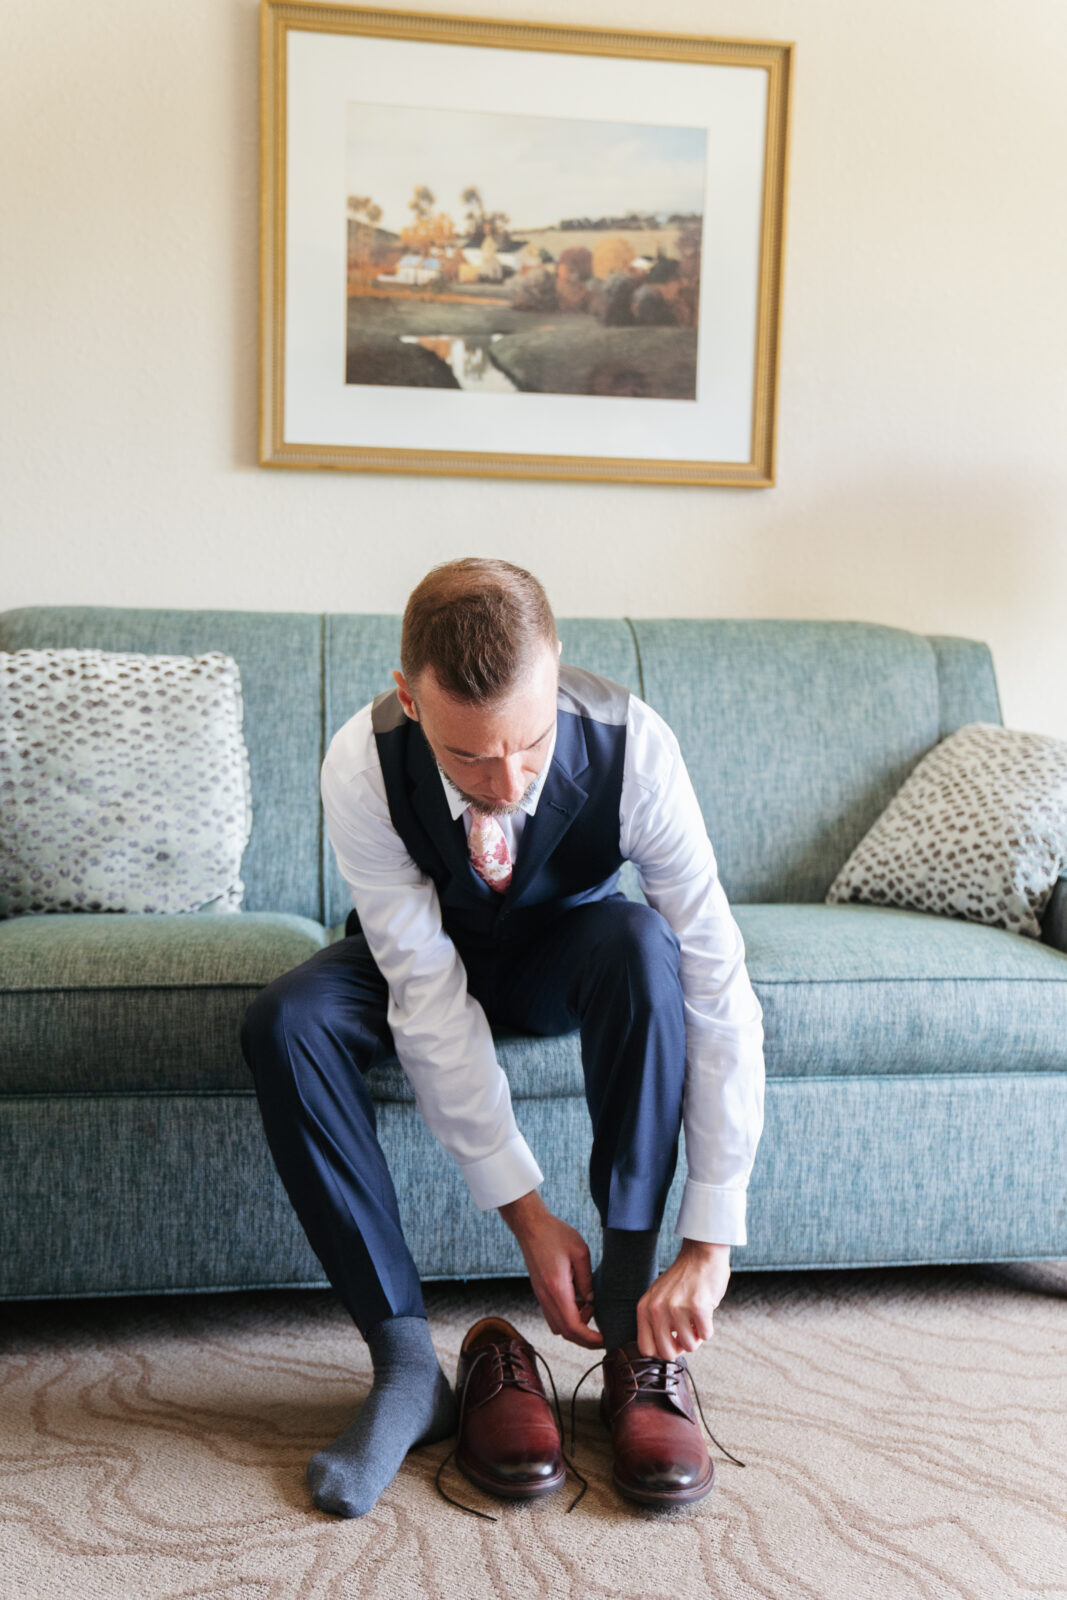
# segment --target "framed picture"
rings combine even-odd
[[[271,466],[703,485],[766,486],[774,482],[775,425],[792,45],[615,31],[273,0],[262,0],[261,463]]]

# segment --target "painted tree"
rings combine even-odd
[[[417,221],[423,220],[431,216],[435,202],[435,197],[429,186],[421,185],[414,189],[413,196],[409,203],[409,207],[413,212]]]
[[[420,217],[401,230],[401,242],[407,249],[421,253],[440,252],[455,244],[456,234],[454,221],[445,213],[431,213]]]
[[[438,254],[454,244],[456,240],[456,231],[454,221],[444,212],[434,212],[436,198],[432,190],[426,185],[417,185],[408,206],[413,213],[413,221],[401,230],[400,236],[402,244],[406,249],[424,254]]]
[[[508,227],[511,218],[501,211],[487,211],[480,190],[477,186],[470,186],[461,193],[462,203],[468,208],[464,219],[470,246],[482,245],[486,237],[490,237],[499,248],[508,249],[512,242]]]
[[[350,195],[347,200],[348,236],[347,265],[349,292],[356,292],[369,285],[377,274],[393,264],[392,247],[388,233],[378,227],[382,217],[382,209],[370,196]]]
[[[371,226],[377,226],[382,216],[382,209],[369,197],[365,197],[350,195],[347,202],[349,214],[355,219],[366,223]]]

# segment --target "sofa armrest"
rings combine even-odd
[[[1042,918],[1042,940],[1067,954],[1067,871],[1058,879]]]

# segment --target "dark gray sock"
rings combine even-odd
[[[424,1317],[397,1317],[380,1322],[366,1332],[374,1370],[373,1387],[354,1421],[334,1442],[310,1458],[306,1473],[316,1508],[345,1517],[360,1517],[370,1510],[396,1474],[409,1448],[444,1438],[456,1429],[457,1409],[452,1391],[437,1359]]]
[[[638,1301],[656,1277],[658,1229],[628,1230],[605,1228],[603,1234],[603,1251],[601,1261],[594,1275],[595,1321],[604,1338],[606,1350],[611,1350],[637,1338],[636,1306]]]

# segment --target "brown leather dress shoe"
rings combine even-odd
[[[456,1396],[461,1410],[455,1461],[464,1475],[481,1489],[508,1499],[528,1499],[547,1494],[564,1484],[565,1472],[560,1432],[537,1371],[534,1350],[510,1323],[501,1318],[487,1317],[474,1324],[463,1340],[457,1369]]]
[[[685,1504],[700,1500],[711,1490],[715,1472],[696,1415],[693,1388],[684,1357],[674,1361],[642,1357],[635,1341],[607,1353],[603,1365],[605,1384],[600,1413],[611,1430],[614,1459],[613,1480],[621,1495],[632,1501],[653,1506]]]

